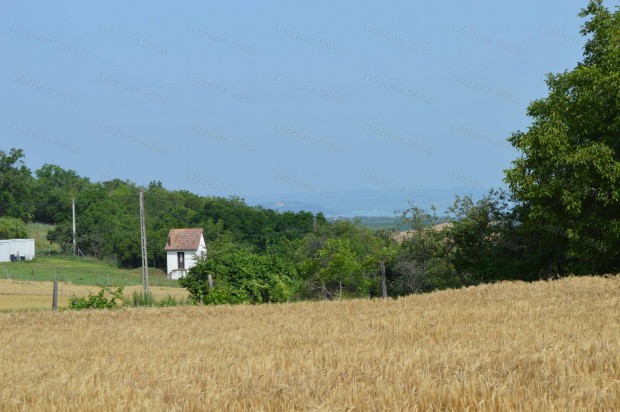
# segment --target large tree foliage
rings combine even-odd
[[[391,279],[392,287],[400,294],[406,294],[425,291],[436,288],[458,287],[462,285],[448,257],[450,251],[449,242],[441,225],[442,221],[434,209],[430,213],[417,207],[412,203],[410,208],[404,211],[402,215],[402,220],[410,229],[402,241],[401,248],[393,269],[393,275]]]
[[[364,297],[380,295],[380,261],[389,259],[388,243],[376,236],[374,232],[367,228],[362,227],[356,222],[338,221],[329,225],[321,224],[316,232],[309,233],[299,241],[296,254],[293,258],[299,268],[299,274],[303,284],[300,294],[302,298],[317,299],[334,299],[344,297]]]
[[[0,149],[0,217],[3,216],[13,217],[28,221],[32,220],[34,212],[35,202],[32,196],[33,179],[30,170],[24,165],[24,154],[21,149],[11,148],[8,154]]]
[[[533,120],[527,132],[515,132],[509,140],[522,154],[506,172],[506,181],[520,205],[524,229],[539,240],[541,263],[550,272],[565,269],[580,273],[598,273],[620,270],[620,153],[620,11],[611,12],[603,6],[601,0],[592,0],[579,16],[588,18],[581,33],[588,37],[584,49],[584,59],[573,70],[547,75],[548,97],[531,102],[527,113]]]
[[[57,165],[45,164],[39,170],[35,171],[36,180],[34,186],[34,199],[36,197],[35,220],[44,223],[53,223],[65,220],[70,219],[71,215],[71,202],[89,183],[88,179],[80,177],[74,170],[66,170]]]
[[[273,254],[256,254],[242,248],[236,247],[209,258],[200,260],[189,272],[187,276],[179,280],[180,285],[187,288],[192,298],[196,301],[208,304],[239,303],[269,303],[284,302],[290,299],[293,294],[296,275],[294,266],[290,263]],[[212,280],[212,285],[208,284],[210,275]]]
[[[537,274],[532,273],[531,265],[526,255],[527,250],[516,210],[512,206],[509,200],[509,194],[503,191],[491,190],[488,194],[475,203],[471,197],[457,197],[453,206],[449,209],[450,223],[444,231],[448,244],[448,257],[459,279],[466,285],[513,279],[531,280],[537,278]]]

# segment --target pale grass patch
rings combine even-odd
[[[306,410],[310,409],[331,410],[614,410],[620,406],[620,283],[619,277],[601,278],[570,278],[553,282],[505,283],[413,296],[396,300],[362,300],[253,306],[185,307],[49,313],[0,313],[0,411],[25,410]]]

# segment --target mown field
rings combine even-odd
[[[61,282],[83,285],[140,285],[142,281],[142,268],[132,269],[117,268],[110,264],[91,258],[87,259],[63,255],[53,255],[51,256],[38,256],[34,261],[18,262],[0,262],[0,279],[6,279],[22,281],[51,281],[55,277]],[[166,279],[166,274],[160,269],[149,268],[149,275],[150,285],[157,286],[178,286],[178,281]]]
[[[35,239],[36,251],[36,257],[35,261],[17,262],[0,262],[0,279],[7,279],[19,281],[51,281],[55,277],[62,283],[70,283],[76,285],[142,285],[142,268],[132,269],[127,269],[116,267],[114,261],[106,262],[91,257],[87,258],[61,254],[58,246],[47,241],[46,236],[54,226],[40,223],[28,223],[27,228],[29,238]],[[177,281],[168,280],[164,271],[158,268],[150,267],[149,272],[150,285],[157,286],[179,287]]]
[[[602,278],[570,278],[552,282],[506,283],[413,296],[396,300],[309,302],[278,305],[123,309],[119,311],[0,313],[0,410],[306,410],[310,409],[335,410],[617,410],[620,406],[620,277]]]

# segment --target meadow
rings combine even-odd
[[[37,256],[34,261],[14,262],[0,262],[0,279],[8,279],[20,281],[51,281],[56,277],[59,282],[71,283],[78,285],[140,285],[142,281],[142,268],[132,269],[126,269],[118,268],[111,264],[96,259],[62,255],[51,255],[49,256]],[[166,279],[166,273],[160,269],[149,268],[149,280],[151,285],[158,286],[178,286],[178,281]]]
[[[465,410],[612,410],[620,408],[620,280],[619,276],[567,278],[551,282],[507,282],[387,300],[346,300],[251,306],[192,306],[75,312],[0,313],[0,411],[27,410]]]
[[[142,268],[128,269],[117,267],[114,261],[105,261],[89,257],[80,257],[62,254],[58,245],[49,242],[46,237],[53,226],[40,223],[28,223],[27,228],[29,238],[35,239],[36,257],[33,261],[15,262],[0,262],[0,279],[19,281],[27,281],[50,282],[55,278],[61,283],[77,285],[96,285],[111,286],[142,285]],[[178,281],[167,279],[164,271],[158,268],[149,267],[149,284],[153,286],[159,286],[178,287]]]

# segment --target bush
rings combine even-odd
[[[25,223],[21,220],[16,218],[8,217],[0,217],[0,239],[26,238],[28,235],[27,229]]]
[[[73,310],[96,309],[114,309],[119,308],[119,304],[117,300],[124,304],[129,304],[128,300],[123,296],[123,287],[121,286],[114,290],[108,287],[102,287],[99,292],[95,296],[90,291],[88,297],[78,297],[74,295],[69,299],[69,309]]]
[[[274,255],[260,255],[241,249],[233,249],[216,256],[201,260],[193,267],[189,271],[188,275],[179,280],[179,284],[189,290],[192,301],[207,304],[275,303],[288,301],[292,297],[293,291],[293,284],[292,280],[296,274],[293,266]],[[208,279],[210,273],[213,278],[213,289],[209,288]]]

